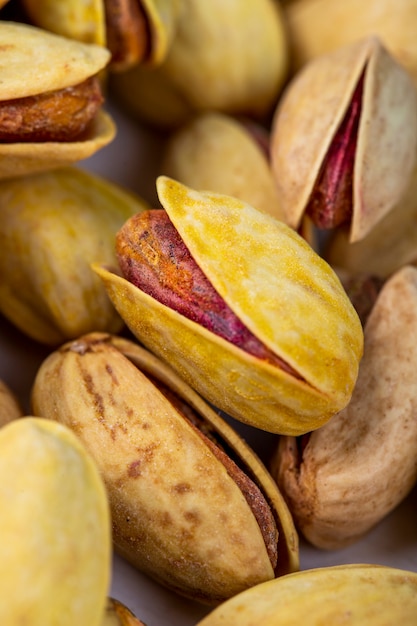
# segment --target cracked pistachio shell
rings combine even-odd
[[[205,110],[217,110],[229,113],[240,113],[258,116],[269,114],[277,99],[287,74],[288,60],[287,38],[280,7],[274,0],[230,0],[226,3],[222,0],[189,0],[180,6],[172,42],[165,59],[156,67],[136,66],[127,71],[112,77],[111,87],[114,94],[133,114],[158,126],[171,127],[184,123],[193,113]],[[247,44],[256,41],[256,45]]]
[[[364,355],[360,365],[358,378],[350,403],[327,424],[312,434],[303,444],[301,455],[294,438],[282,438],[273,459],[271,471],[287,500],[299,530],[315,546],[326,549],[339,549],[359,539],[381,520],[403,500],[417,482],[416,452],[417,448],[417,423],[415,419],[415,408],[417,401],[415,374],[417,366],[417,268],[404,266],[386,282],[365,324],[364,337]]]
[[[311,60],[297,73],[289,84],[275,112],[271,137],[271,153],[272,165],[283,209],[291,226],[297,227],[304,213],[332,141],[346,113],[361,75],[365,71],[360,117],[354,161],[349,241],[354,242],[364,238],[380,220],[400,201],[409,184],[416,161],[417,137],[417,91],[410,77],[385,48],[378,38],[371,36]]]
[[[196,189],[208,189],[244,200],[256,208],[272,215],[278,219],[284,220],[285,216],[280,206],[274,178],[271,169],[267,152],[260,144],[249,126],[228,115],[217,112],[202,112],[173,134],[166,145],[161,166],[162,173]],[[269,139],[267,134],[265,140],[268,145]]]
[[[2,61],[0,69],[0,102],[20,98],[36,95],[65,88],[80,83],[88,78],[96,75],[107,65],[109,58],[109,51],[100,46],[73,41],[29,25],[3,21],[0,25],[0,46],[2,50]],[[31,173],[48,170],[79,161],[90,156],[113,140],[116,130],[112,117],[101,108],[92,122],[82,140],[67,142],[54,142],[0,143],[0,179],[19,177]]]
[[[365,238],[354,243],[350,243],[348,233],[343,229],[336,230],[329,239],[323,253],[324,258],[333,266],[354,274],[368,273],[386,278],[406,264],[417,265],[417,168],[415,166],[410,184],[404,197],[372,230]]]
[[[67,0],[59,2],[52,0],[23,0],[23,4],[31,21],[39,27],[65,37],[86,43],[91,43],[106,47],[108,43],[106,24],[106,0]],[[145,62],[151,64],[159,64],[165,57],[174,35],[177,16],[180,6],[180,0],[135,0],[148,30],[147,53]],[[136,62],[132,61],[127,62],[121,69],[125,69]],[[109,69],[113,68],[114,63],[110,62]]]
[[[95,460],[107,486],[113,522],[113,539],[116,550],[133,565],[176,592],[204,603],[215,604],[250,586],[275,577],[258,523],[241,490],[195,429],[160,391],[154,381],[160,381],[195,410],[241,462],[264,493],[276,519],[278,531],[278,575],[298,570],[298,541],[288,509],[274,481],[261,462],[230,426],[223,420],[164,363],[132,341],[100,333],[93,333],[66,344],[49,355],[41,365],[34,382],[32,393],[33,411],[72,427]]]
[[[196,626],[228,626],[233,623],[242,626],[251,626],[258,623],[264,626],[298,626],[303,623],[312,626],[321,626],[325,624],[348,624],[352,626],[391,626],[395,624],[414,626],[417,619],[417,573],[389,567],[369,564],[352,564],[304,570],[257,586],[238,595],[214,610]]]
[[[264,430],[277,433],[300,434],[319,427],[348,403],[357,375],[358,365],[362,352],[363,335],[359,319],[335,273],[298,234],[283,223],[230,196],[207,192],[199,192],[163,175],[156,180],[159,199],[195,260],[219,294],[256,337],[294,369],[303,379],[297,378],[279,368],[253,356],[147,295],[115,272],[94,263],[94,269],[102,278],[112,301],[126,323],[141,342],[172,366],[198,392],[216,406],[237,419]]]
[[[417,40],[415,34],[415,26],[417,19],[417,0],[408,0],[400,2],[396,0],[379,0],[365,3],[361,0],[351,0],[347,2],[331,0],[297,0],[285,3],[284,13],[291,42],[292,61],[293,67],[297,70],[315,57],[372,34],[379,36],[389,51],[408,71],[417,85]]]
[[[100,626],[146,626],[143,622],[138,619],[126,606],[119,601],[113,598],[108,598],[106,609]]]
[[[110,263],[114,262],[114,235],[129,216],[145,208],[145,203],[111,183],[73,166],[22,178],[0,182],[0,310],[12,323],[29,336],[42,343],[56,345],[90,330],[120,330],[123,324],[110,302],[101,282],[90,268],[90,263],[98,257]]]
[[[59,624],[63,626],[99,626],[106,603],[111,571],[111,532],[109,510],[105,488],[93,460],[71,430],[47,419],[25,416],[0,428],[0,472],[5,477],[0,486],[1,532],[2,540],[0,564],[0,623],[9,626]]]
[[[8,423],[13,420],[23,416],[23,410],[16,396],[15,395],[4,381],[0,379],[0,427]]]

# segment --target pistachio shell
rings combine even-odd
[[[288,61],[287,39],[280,8],[274,0],[233,0],[226,3],[221,0],[213,0],[208,4],[203,0],[190,0],[184,6],[180,5],[174,37],[164,62],[155,67],[136,66],[127,71],[113,77],[111,84],[113,93],[136,115],[154,124],[169,127],[184,123],[194,111],[217,110],[225,112],[251,114],[261,116],[269,113],[275,103],[286,76]],[[255,40],[257,45],[247,45]]]
[[[164,174],[196,189],[205,189],[229,195],[244,200],[256,208],[272,215],[278,219],[284,220],[285,216],[281,208],[267,153],[260,146],[248,127],[231,116],[216,111],[197,114],[194,119],[179,129],[172,135],[166,145],[160,170]]]
[[[2,543],[0,563],[0,588],[1,594],[0,623],[10,626],[18,626],[24,623],[39,626],[58,623],[63,626],[99,626],[105,606],[110,577],[111,549],[110,519],[106,493],[95,464],[70,429],[49,420],[27,416],[11,422],[0,429],[0,470],[3,477],[0,487],[0,498]]]
[[[113,598],[108,598],[105,614],[100,626],[146,626],[144,623],[134,616],[132,612],[123,604],[119,601]]]
[[[265,492],[278,524],[278,574],[298,570],[298,543],[291,517],[279,491],[265,468],[250,449],[224,421],[167,366],[136,344],[123,338],[94,333],[65,345],[47,357],[38,371],[32,391],[33,411],[67,425],[74,430],[95,459],[107,486],[113,521],[113,539],[118,552],[137,567],[176,592],[206,603],[216,603],[254,584],[275,577],[258,523],[241,490],[199,434],[158,389],[152,381],[159,380],[190,405],[221,438],[246,467],[249,473]]]
[[[325,624],[348,624],[352,626],[391,626],[395,624],[413,626],[417,618],[417,574],[409,571],[383,566],[364,564],[326,567],[302,571],[254,587],[229,600],[200,621],[197,626],[228,626],[233,623],[242,626],[251,626],[256,623],[265,626],[298,626],[303,623],[312,626],[321,626]]]
[[[416,451],[417,447],[417,424],[415,418],[416,395],[415,374],[417,363],[417,268],[403,267],[385,283],[367,320],[364,333],[364,355],[360,365],[358,378],[350,403],[327,424],[312,434],[299,452],[294,439],[282,438],[272,462],[272,473],[286,497],[299,529],[313,545],[327,549],[338,549],[352,543],[365,534],[401,502],[417,481]]]
[[[254,335],[300,374],[301,379],[251,355],[152,298],[117,274],[95,263],[93,269],[102,277],[112,302],[134,334],[150,349],[166,361],[192,386],[213,404],[239,420],[271,432],[298,434],[317,428],[348,402],[356,379],[358,364],[362,351],[362,331],[359,320],[335,273],[298,234],[281,222],[230,196],[194,190],[162,175],[157,182],[159,198],[192,255],[219,294]]]
[[[2,219],[0,225],[0,309],[7,318],[29,336],[44,344],[55,345],[93,329],[120,330],[123,324],[110,302],[101,282],[91,270],[89,264],[98,257],[110,263],[114,262],[114,236],[127,217],[145,208],[144,202],[115,185],[96,176],[76,168],[62,168],[54,171],[0,183],[0,207]]]
[[[0,427],[13,420],[23,416],[23,410],[14,394],[5,382],[0,379]]]
[[[366,67],[353,173],[352,210],[350,229],[350,243],[362,239],[400,200],[409,185],[416,160],[417,138],[417,91],[409,76],[387,51],[376,37],[369,37],[311,60],[290,82],[276,110],[271,137],[271,157],[281,202],[289,224],[297,228],[306,208],[321,168],[334,136],[342,121],[362,73]]]
[[[385,278],[407,264],[417,265],[417,168],[414,168],[412,179],[405,195],[399,203],[379,222],[365,238],[354,243],[350,243],[348,234],[345,230],[340,229],[333,233],[323,251],[323,255],[330,264],[349,273],[358,274],[366,272]]]
[[[389,51],[408,71],[417,86],[417,41],[415,35],[415,25],[417,18],[417,0],[408,0],[402,3],[395,0],[381,0],[365,3],[361,0],[351,0],[347,3],[333,0],[300,0],[286,3],[284,10],[291,46],[293,67],[297,70],[313,58],[372,34],[379,36]]]

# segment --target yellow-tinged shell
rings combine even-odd
[[[41,28],[68,38],[87,43],[97,44],[105,47],[107,43],[106,22],[105,0],[68,0],[57,2],[53,0],[22,0],[29,17],[32,22]],[[165,58],[174,35],[177,15],[180,7],[179,0],[135,0],[139,4],[147,23],[147,27],[149,31],[149,50],[145,63],[158,64]]]
[[[26,97],[61,89],[77,84],[99,73],[108,63],[110,56],[108,49],[92,44],[85,44],[59,36],[29,25],[3,21],[0,25],[0,46],[2,50],[2,59],[0,67],[0,101]],[[48,170],[70,164],[87,158],[111,142],[115,136],[116,128],[112,117],[101,108],[81,140],[70,142],[50,142],[4,143],[0,144],[0,179],[20,177],[26,174]]]
[[[223,420],[164,363],[133,342],[122,338],[98,333],[93,333],[65,345],[49,355],[41,365],[32,388],[33,411],[67,425],[74,430],[95,459],[107,486],[113,521],[113,538],[117,551],[134,565],[176,592],[203,602],[216,603],[254,584],[298,569],[298,539],[287,507],[275,483],[260,461],[233,429]],[[276,518],[278,530],[278,565],[276,574],[272,568],[258,524],[240,489],[201,437],[156,387],[154,380],[159,380],[186,402],[204,419],[243,463],[252,479],[260,485]]]
[[[230,113],[240,113],[261,116],[269,113],[274,106],[287,74],[288,53],[286,32],[279,5],[272,0],[230,0],[226,3],[222,0],[188,0],[181,4],[175,24],[175,31],[170,48],[163,62],[156,67],[136,66],[127,71],[112,77],[111,88],[116,97],[137,116],[159,126],[170,127],[183,123],[195,112],[205,110],[217,110]]]
[[[304,623],[313,626],[344,624],[352,626],[391,626],[396,623],[405,626],[414,626],[417,620],[417,573],[385,566],[362,564],[353,564],[307,570],[295,573],[257,586],[238,595],[217,608],[199,622],[197,626],[229,626],[234,623],[243,626],[251,626],[258,624],[265,626],[299,626]]]
[[[417,393],[415,374],[417,367],[417,268],[403,267],[386,282],[366,322],[364,332],[364,355],[360,365],[358,378],[350,403],[329,422],[311,435],[300,453],[293,438],[281,438],[272,460],[271,472],[285,496],[300,532],[315,546],[324,549],[340,549],[358,540],[381,520],[405,498],[417,482],[417,423],[415,416]]]
[[[350,227],[350,242],[361,240],[400,201],[410,182],[417,155],[417,91],[409,75],[386,50],[378,38],[369,37],[311,60],[290,82],[275,112],[271,137],[271,160],[282,206],[289,224],[295,228],[299,225],[333,138],[342,121],[362,72],[366,68],[356,149],[353,179],[352,213]]]
[[[417,166],[413,172],[412,180],[403,198],[372,230],[365,238],[354,243],[350,243],[348,233],[342,229],[336,230],[329,239],[322,253],[325,259],[333,266],[347,271],[353,274],[372,274],[386,278],[407,264],[417,265]]]
[[[0,427],[8,423],[13,420],[23,416],[23,410],[17,398],[6,383],[0,379]]]
[[[297,379],[281,369],[254,357],[152,298],[120,276],[95,263],[93,267],[102,279],[117,310],[139,340],[166,361],[205,398],[235,418],[264,430],[278,433],[299,434],[318,428],[349,401],[356,378],[362,351],[363,334],[359,319],[335,273],[298,234],[283,223],[230,196],[194,190],[164,176],[158,178],[157,187],[160,200],[195,260],[222,298],[255,336],[293,368],[304,380]]]
[[[94,463],[71,430],[55,422],[41,418],[26,416],[0,428],[0,470],[3,477],[0,488],[1,531],[2,541],[0,552],[0,591],[2,599],[0,606],[0,623],[9,626],[59,624],[63,626],[99,626],[106,603],[111,571],[111,534],[109,510],[105,488]]]
[[[199,114],[192,120],[174,133],[166,145],[160,170],[164,174],[196,189],[208,189],[244,200],[253,206],[281,220],[285,219],[284,213],[280,206],[275,182],[267,154],[257,142],[250,129],[231,116],[218,112],[207,112]]]
[[[392,55],[410,72],[417,86],[417,40],[415,34],[415,26],[417,19],[417,0],[370,0],[366,3],[361,0],[352,0],[345,2],[338,0],[296,0],[285,3],[284,12],[291,44],[291,57],[293,69],[297,70],[313,58],[369,35],[378,35]]]
[[[140,198],[97,176],[74,167],[69,167],[12,180],[0,181],[0,310],[11,322],[32,338],[49,345],[56,345],[90,330],[106,330],[116,332],[122,328],[123,322],[114,309],[101,282],[90,268],[90,263],[98,257],[107,262],[115,262],[114,238],[117,231],[128,217],[147,207]]]
[[[108,598],[108,600],[105,613],[100,626],[146,626],[143,622],[138,619],[126,606],[119,601],[113,598]]]

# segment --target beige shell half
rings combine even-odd
[[[271,471],[286,498],[300,532],[315,546],[326,549],[339,549],[356,541],[371,529],[402,501],[417,482],[416,452],[417,448],[417,423],[415,417],[417,398],[415,375],[417,364],[417,268],[403,267],[387,281],[380,294],[365,325],[364,355],[360,365],[358,378],[350,403],[328,423],[310,435],[299,459],[296,443],[292,438],[281,438],[272,463]]]
[[[210,604],[219,602],[250,586],[275,577],[258,523],[240,489],[200,436],[157,388],[152,380],[159,380],[191,406],[228,444],[264,492],[278,524],[278,572],[284,574],[298,569],[298,539],[287,507],[271,477],[252,451],[225,422],[166,365],[132,341],[99,333],[93,333],[63,346],[45,359],[38,371],[32,391],[33,412],[64,423],[75,431],[95,459],[107,486],[113,518],[113,538],[117,551],[134,565],[168,587],[183,595]]]
[[[244,200],[256,208],[272,215],[277,219],[286,220],[280,205],[274,179],[267,154],[258,143],[248,127],[231,116],[218,112],[206,112],[196,115],[194,119],[173,133],[166,145],[163,155],[160,172],[195,189],[205,189],[229,195]]]
[[[417,619],[417,573],[389,567],[369,564],[352,564],[305,570],[260,585],[244,592],[226,602],[200,621],[197,626],[229,626],[234,623],[243,626],[252,626],[257,623],[266,626],[299,626],[303,624],[314,626],[345,624],[352,626],[391,626],[396,623],[405,626],[414,626]]]
[[[163,175],[157,182],[159,198],[194,258],[217,291],[235,313],[258,338],[299,373],[303,380],[297,379],[281,369],[254,357],[154,299],[114,272],[95,264],[94,268],[104,281],[112,302],[134,334],[152,351],[168,362],[192,386],[217,407],[242,421],[271,432],[298,434],[317,428],[348,403],[356,379],[363,338],[359,319],[334,272],[297,233],[283,223],[230,196],[193,190]]]
[[[343,119],[361,74],[366,68],[353,178],[352,215],[350,229],[350,242],[360,240],[397,204],[408,187],[416,160],[417,148],[417,91],[409,75],[386,50],[377,37],[369,37],[316,58],[302,68],[289,84],[275,112],[271,137],[271,159],[280,198],[288,223],[294,227],[299,225],[332,140]]]

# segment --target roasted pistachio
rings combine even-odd
[[[350,404],[319,430],[298,440],[285,437],[281,438],[272,463],[271,471],[286,498],[299,530],[315,546],[326,549],[337,549],[353,543],[371,529],[403,500],[417,481],[416,451],[417,447],[417,423],[414,416],[417,399],[415,376],[417,364],[417,268],[404,267],[386,281],[365,324],[364,355],[360,365],[358,378]]]
[[[0,623],[9,626],[59,624],[63,626],[99,626],[106,603],[111,569],[111,542],[109,509],[104,484],[92,459],[70,429],[50,420],[26,416],[11,422],[0,429],[0,470],[3,477],[0,488],[1,532],[2,537],[0,565]]]
[[[282,206],[290,225],[297,228],[303,215],[308,214],[319,228],[326,229],[348,224],[350,228],[350,243],[362,239],[401,199],[410,183],[417,152],[417,90],[410,77],[385,48],[377,37],[369,37],[312,60],[292,79],[276,109],[271,136],[271,158]]]
[[[267,431],[298,434],[317,428],[348,403],[356,379],[358,364],[362,351],[362,329],[357,315],[335,273],[297,233],[283,223],[230,196],[206,192],[199,193],[165,176],[157,180],[158,195],[169,219],[163,219],[162,228],[152,226],[154,215],[164,217],[164,211],[149,211],[144,217],[150,221],[142,233],[136,229],[136,217],[124,225],[118,235],[119,257],[125,270],[131,262],[131,273],[127,279],[97,264],[93,267],[103,279],[115,307],[136,336],[150,349],[164,359],[204,397],[235,418]],[[134,274],[135,279],[148,276],[153,295],[131,283]],[[168,258],[175,248],[169,244],[178,244],[178,258]]]
[[[200,621],[197,626],[228,626],[233,623],[242,626],[251,626],[258,623],[264,626],[298,626],[303,623],[312,626],[347,624],[354,626],[391,626],[395,624],[414,626],[417,619],[417,573],[391,567],[368,564],[354,564],[312,569],[291,574],[276,580],[267,582],[248,590],[229,600]]]
[[[219,112],[205,112],[197,115],[189,122],[172,134],[165,148],[160,169],[161,173],[178,180],[190,187],[197,189],[206,189],[233,196],[246,201],[253,206],[282,220],[286,219],[281,209],[274,179],[269,162],[269,132],[261,126],[257,128],[233,117]]]
[[[115,261],[114,240],[116,232],[128,217],[148,206],[143,201],[100,177],[72,166],[21,178],[0,182],[0,311],[18,328],[37,341],[50,345],[56,345],[90,330],[107,330],[117,332],[124,325],[110,302],[102,283],[90,268],[90,263],[98,257],[111,263]]]
[[[171,45],[163,62],[156,67],[139,64],[127,71],[113,75],[110,84],[113,95],[136,116],[158,126],[171,127],[184,123],[194,112],[214,110],[230,113],[241,113],[261,117],[269,114],[274,106],[287,74],[288,56],[286,32],[279,4],[271,0],[230,0],[226,3],[222,0],[185,0],[180,3]]]
[[[0,427],[13,420],[23,416],[24,413],[19,401],[15,395],[9,387],[4,381],[0,380]]]
[[[217,603],[252,585],[298,568],[298,544],[291,517],[276,485],[262,464],[234,430],[225,422],[167,366],[134,342],[107,334],[93,333],[66,344],[46,358],[37,373],[32,392],[33,412],[61,422],[74,430],[95,459],[107,487],[113,519],[113,539],[117,551],[134,565],[174,591],[205,603]]]
[[[110,70],[122,71],[139,63],[159,64],[165,57],[174,33],[176,20],[180,5],[180,0],[59,0],[21,0],[29,19],[37,26],[60,35],[83,42],[96,44],[107,47],[111,52],[111,58],[108,66]]]
[[[26,24],[0,20],[0,44],[2,51],[2,61],[0,72],[0,178],[12,178],[35,172],[52,169],[87,158],[111,141],[115,134],[115,126],[111,117],[102,108],[103,97],[97,75],[107,65],[109,58],[108,50],[100,46],[73,41]]]

